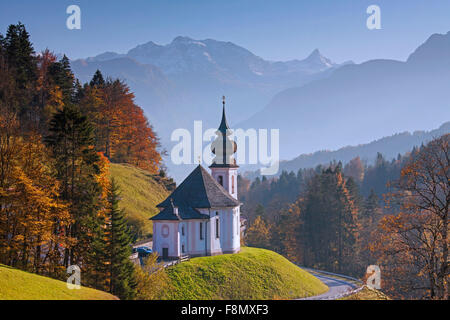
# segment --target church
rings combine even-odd
[[[153,251],[157,252],[163,260],[176,259],[186,255],[191,257],[216,255],[228,253],[236,253],[240,251],[240,204],[237,193],[237,168],[236,161],[233,156],[237,149],[236,143],[230,139],[231,132],[226,119],[224,98],[221,124],[216,132],[217,136],[211,145],[211,151],[215,156],[210,167],[211,174],[199,164],[188,176],[171,194],[167,199],[156,206],[161,210],[156,216],[152,217],[153,223]]]

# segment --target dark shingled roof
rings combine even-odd
[[[178,210],[178,214],[175,213],[173,207],[170,206],[165,208],[159,213],[155,216],[149,219],[152,220],[176,220],[199,219],[207,219],[211,218],[208,215],[204,214],[193,208],[189,207],[179,207]]]
[[[240,202],[232,197],[200,164],[192,172],[172,193],[166,200],[157,205],[157,207],[170,207],[170,199],[172,199],[175,206],[179,207],[181,210],[185,208],[203,208],[226,207],[235,207],[240,205]]]

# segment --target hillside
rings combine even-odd
[[[65,282],[26,272],[6,266],[0,264],[0,300],[115,300],[118,298],[106,292],[84,287],[80,289],[68,289]]]
[[[152,222],[148,219],[158,213],[158,210],[155,206],[162,201],[169,195],[169,191],[160,183],[156,180],[154,176],[143,170],[127,164],[110,164],[110,174],[120,186],[121,196],[120,207],[124,209],[128,220],[141,234],[139,239],[149,237],[152,233]]]
[[[423,131],[405,132],[381,138],[366,144],[362,144],[354,146],[347,146],[334,151],[323,150],[308,154],[303,154],[289,161],[281,161],[278,176],[284,170],[289,172],[292,171],[296,172],[302,168],[313,168],[319,165],[327,165],[331,162],[336,161],[341,161],[344,165],[354,158],[359,156],[361,160],[365,162],[369,165],[374,163],[378,152],[382,154],[384,158],[390,160],[395,158],[400,154],[404,154],[411,151],[415,147],[420,147],[421,144],[425,144],[437,137],[441,136],[450,132],[450,122],[446,122],[437,129],[429,131]],[[256,176],[260,176],[259,171],[250,172],[246,172],[245,176],[253,180]]]
[[[316,295],[327,291],[327,286],[310,274],[296,266],[280,255],[272,251],[257,248],[243,247],[241,252],[237,254],[229,254],[210,257],[204,257],[194,258],[187,262],[182,263],[168,269],[168,274],[171,280],[171,288],[166,294],[166,299],[226,299],[283,299],[296,298]]]
[[[371,289],[365,286],[362,290],[355,294],[345,297],[338,299],[339,300],[391,300],[390,298],[380,291],[379,290]]]

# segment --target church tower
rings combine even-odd
[[[223,108],[222,119],[218,129],[216,132],[217,138],[212,142],[211,147],[212,152],[215,156],[210,167],[212,177],[228,191],[233,198],[237,199],[237,172],[238,166],[236,165],[236,161],[233,156],[237,149],[236,142],[230,139],[229,137],[232,133],[227,123],[225,111],[225,97],[223,97]]]

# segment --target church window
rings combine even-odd
[[[166,238],[169,236],[169,227],[167,225],[163,225],[161,231],[163,237]]]
[[[200,222],[200,226],[199,230],[200,236],[200,240],[203,240],[203,224],[204,223]]]
[[[219,223],[219,219],[217,217],[216,222],[216,229],[215,227],[216,231],[216,239],[220,238],[219,237],[219,227],[220,227]]]
[[[223,186],[223,176],[219,175],[221,176],[218,176],[218,181],[221,186]]]
[[[182,236],[185,236],[185,229],[183,224],[182,229]]]
[[[234,192],[235,186],[235,178],[233,174],[232,179],[232,194],[234,194],[235,190]]]
[[[183,243],[182,248],[182,253],[185,253],[185,247]]]

